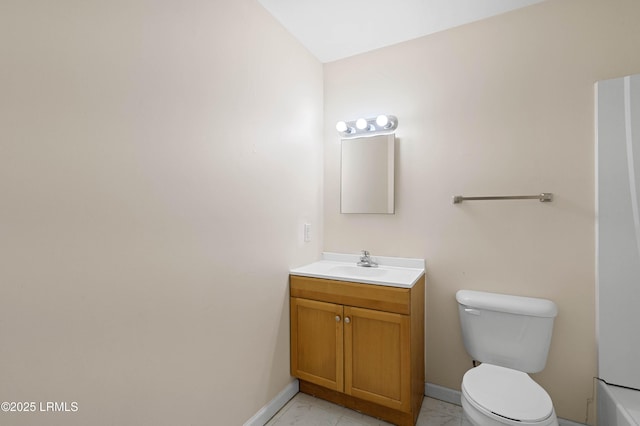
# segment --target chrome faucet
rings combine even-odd
[[[377,267],[378,265],[375,261],[371,259],[369,251],[363,250],[361,252],[360,260],[357,264],[357,266],[364,267]]]

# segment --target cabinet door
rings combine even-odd
[[[333,390],[343,391],[344,385],[343,367],[344,363],[343,354],[343,325],[342,321],[343,311],[342,305],[292,297],[290,302],[291,316],[291,374],[303,380],[320,385]]]
[[[406,412],[410,411],[410,393],[411,389],[410,374],[410,316],[353,307],[344,307],[345,361],[345,393],[363,399]]]

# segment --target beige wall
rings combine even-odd
[[[218,1],[200,0],[162,1],[131,0],[99,1],[2,0],[0,12],[0,401],[78,401],[79,411],[73,414],[0,414],[1,425],[240,425],[289,384],[287,269],[316,259],[322,245],[322,66],[253,0]],[[304,244],[301,226],[312,223],[314,240]]]
[[[550,0],[531,7],[458,28],[325,65],[325,245],[326,251],[353,252],[366,248],[376,255],[424,257],[427,263],[427,381],[458,390],[462,375],[472,364],[461,343],[454,293],[459,289],[476,289],[550,298],[560,306],[546,370],[534,376],[549,392],[560,417],[583,422],[592,389],[592,377],[596,374],[594,318],[594,83],[600,79],[640,72],[640,24],[640,1]],[[334,127],[336,120],[390,113],[399,117],[395,215],[339,215],[339,139]],[[534,201],[452,203],[452,195],[532,194],[553,191],[556,200],[544,204]]]

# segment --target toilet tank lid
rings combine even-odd
[[[523,315],[554,318],[557,314],[557,307],[555,303],[546,299],[508,295],[478,291],[466,290],[459,290],[456,294],[456,299],[459,304],[472,308]]]

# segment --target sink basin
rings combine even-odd
[[[323,259],[307,265],[289,270],[291,275],[328,279],[333,280],[355,282],[396,287],[411,288],[425,272],[424,259],[396,258],[375,256],[374,260],[378,262],[379,267],[362,267],[356,266],[359,259],[359,255],[353,255],[330,253],[323,253]]]
[[[330,268],[329,272],[339,275],[359,277],[380,277],[386,275],[388,272],[388,270],[382,268],[374,267],[362,267],[345,265],[341,265]]]

